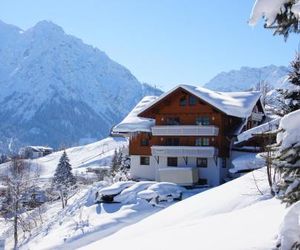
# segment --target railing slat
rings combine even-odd
[[[189,157],[187,156],[194,157],[213,157],[217,155],[218,154],[218,150],[214,147],[206,146],[208,147],[192,146],[152,146],[151,149],[152,155],[157,156],[176,156],[181,157],[179,156],[184,156]]]
[[[200,136],[217,136],[219,132],[219,128],[215,126],[211,125],[207,126],[197,125],[182,125],[178,126],[174,125],[175,126],[172,125],[168,126],[156,126],[152,127],[152,134],[155,136],[179,135],[180,137],[180,135],[185,136],[183,135],[193,136],[191,135]]]

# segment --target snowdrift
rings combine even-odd
[[[270,249],[276,245],[276,236],[283,218],[285,209],[279,200],[270,197],[266,178],[265,170],[258,170],[242,177],[218,187],[199,194],[169,207],[131,226],[124,228],[113,235],[83,247],[82,249],[110,249],[113,245],[114,249],[146,250],[150,249],[165,250],[179,250],[194,246],[195,249],[226,249],[230,250],[239,249]]]

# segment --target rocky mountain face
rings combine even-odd
[[[56,148],[76,145],[93,141],[106,137],[110,133],[110,128],[124,117],[144,95],[158,95],[162,92],[146,84],[141,84],[126,68],[110,59],[106,54],[98,49],[83,43],[80,39],[66,34],[61,27],[47,21],[40,22],[30,29],[24,31],[19,28],[0,21],[0,152],[16,150],[19,146],[28,144],[33,145],[48,145]]]
[[[242,67],[238,70],[234,70],[227,72],[223,72],[217,75],[207,83],[203,86],[212,90],[223,91],[239,91],[248,90],[256,87],[256,86],[260,81],[264,81],[276,88],[280,87],[283,83],[285,79],[288,72],[288,68],[283,66],[277,66],[271,65],[266,67],[256,68],[246,67]]]

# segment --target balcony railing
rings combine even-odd
[[[152,127],[152,134],[155,136],[217,136],[219,132],[219,128],[215,126],[211,125],[167,125],[163,126],[156,126]]]
[[[251,116],[251,119],[254,121],[258,121],[258,122],[262,121],[262,120],[264,116],[264,114],[262,113],[253,112]]]
[[[214,147],[210,146],[152,146],[151,148],[151,152],[153,156],[158,156],[179,157],[202,157],[209,158],[214,157],[218,155],[218,149]]]
[[[199,172],[197,168],[183,167],[166,167],[168,168],[163,168],[159,169],[159,180],[162,182],[170,182],[175,183],[181,185],[192,185],[198,182],[199,176]]]

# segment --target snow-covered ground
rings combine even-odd
[[[118,137],[109,137],[100,141],[82,146],[65,149],[70,161],[74,173],[80,173],[85,172],[89,168],[109,167],[111,162],[112,157],[116,149],[128,146],[128,142],[126,139]],[[58,151],[44,157],[33,160],[32,161],[33,164],[38,164],[40,171],[40,178],[52,178],[56,168],[63,151]],[[9,163],[5,163],[0,165],[0,172],[5,170],[8,164]]]
[[[59,202],[52,204],[48,208],[44,224],[33,231],[29,240],[23,242],[21,249],[119,249],[130,250],[139,249],[175,250],[193,246],[203,249],[226,249],[230,250],[241,249],[272,249],[283,235],[279,234],[282,222],[286,212],[285,206],[278,199],[270,197],[265,169],[260,169],[218,187],[199,193],[204,190],[184,190],[183,201],[175,202],[162,202],[157,206],[153,206],[145,200],[136,198],[134,202],[130,203],[95,204],[95,195],[97,191],[101,190],[103,183],[98,183],[84,189],[73,198],[65,210],[61,210]],[[127,187],[135,193],[143,189],[138,184],[135,188]],[[6,243],[10,246],[11,242],[9,238]]]
[[[190,248],[201,249],[226,249],[230,250],[239,249],[272,249],[276,244],[276,238],[285,213],[285,207],[279,200],[270,197],[266,178],[266,174],[264,170],[256,170],[253,174],[251,173],[218,187],[209,190],[177,203],[135,224],[125,228],[110,236],[82,247],[82,249],[113,249],[148,250],[146,249],[166,250],[170,249],[175,250]]]
[[[286,222],[292,217],[287,215],[288,210],[279,200],[270,196],[265,169],[260,169],[218,187],[206,191],[202,190],[184,190],[183,195],[183,201],[161,202],[157,207],[142,198],[149,196],[149,187],[157,184],[150,182],[131,185],[117,196],[123,202],[109,204],[101,203],[95,204],[96,192],[103,188],[104,182],[97,183],[89,187],[85,187],[69,201],[69,205],[65,210],[61,209],[59,201],[47,205],[47,210],[43,217],[44,223],[32,231],[30,237],[25,240],[21,240],[21,249],[115,249],[132,250],[136,249],[177,250],[192,246],[198,247],[202,249],[231,249],[272,249],[280,242],[288,238],[289,227]],[[126,140],[109,138],[102,141],[81,147],[66,149],[75,170],[83,170],[88,167],[99,166],[105,166],[104,162],[110,158],[115,148],[126,144]],[[42,176],[46,178],[52,175],[61,154],[60,152],[35,160],[43,168]],[[7,225],[0,220],[0,236],[7,229]],[[6,235],[7,250],[11,247],[12,239]],[[294,209],[292,215],[298,217],[299,213]],[[298,224],[294,224],[293,228],[297,228]]]
[[[48,206],[47,212],[44,216],[44,224],[32,231],[30,238],[22,242],[21,249],[76,249],[87,245],[115,233],[122,228],[126,227],[139,221],[157,212],[158,212],[175,203],[175,201],[171,202],[161,202],[158,206],[154,206],[142,199],[137,199],[133,202],[129,204],[119,203],[103,203],[95,204],[95,195],[97,191],[102,189],[103,182],[99,182],[91,187],[84,189],[69,201],[70,205],[64,210],[60,210],[60,201]],[[183,194],[183,199],[185,199],[206,189],[193,189],[191,190],[185,190]],[[11,238],[8,238],[7,243],[8,249],[11,245]],[[128,190],[135,192],[137,190]]]

